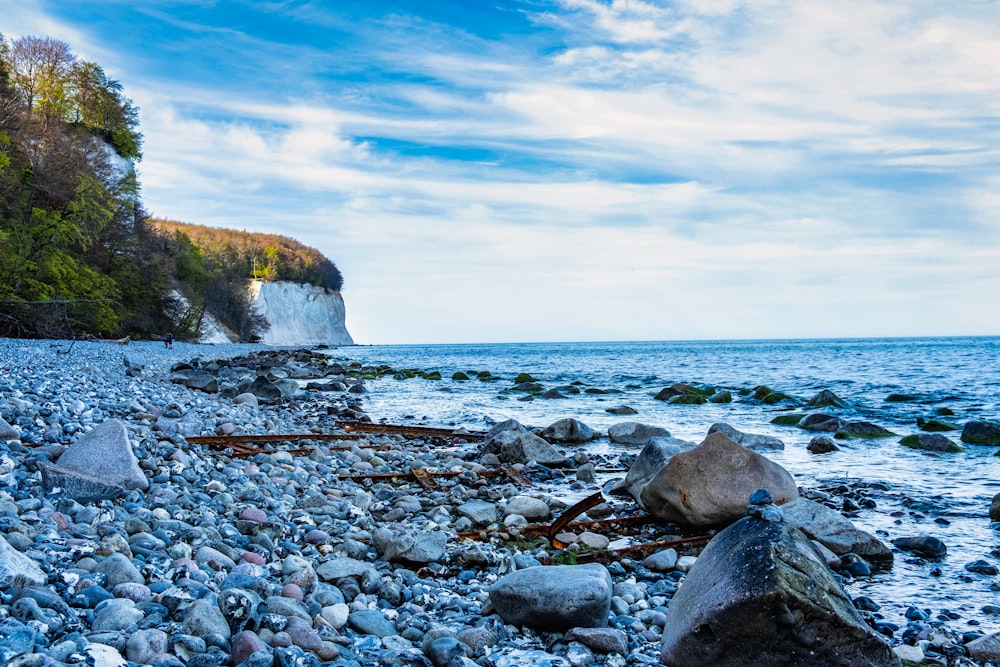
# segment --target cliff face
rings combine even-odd
[[[263,333],[261,343],[281,346],[296,345],[353,345],[353,340],[345,327],[345,306],[340,292],[310,285],[283,281],[269,282],[251,281],[250,288],[255,298],[258,311],[271,326]]]

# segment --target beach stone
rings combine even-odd
[[[901,550],[915,553],[922,557],[935,559],[944,557],[947,553],[946,545],[939,539],[932,536],[922,535],[918,536],[899,538],[892,540],[892,544]]]
[[[836,416],[823,413],[813,413],[806,416],[797,423],[798,427],[808,430],[834,432],[840,431],[846,421]]]
[[[267,614],[275,615],[279,615],[285,618],[285,622],[292,617],[297,617],[307,621],[311,620],[312,616],[307,606],[302,602],[293,598],[285,597],[278,595],[269,595],[264,600],[264,606],[267,610]]]
[[[530,520],[547,520],[551,515],[551,510],[545,501],[534,497],[523,495],[518,495],[510,499],[505,506],[504,511],[504,516],[518,515]]]
[[[616,415],[623,416],[629,416],[638,414],[638,411],[630,406],[626,405],[623,405],[605,409],[605,412]]]
[[[610,610],[612,590],[612,579],[606,568],[599,564],[531,567],[505,575],[490,588],[489,595],[491,603],[506,624],[531,627],[536,630],[561,632],[574,627],[606,627]]]
[[[159,629],[141,629],[131,634],[126,643],[126,656],[129,661],[142,664],[149,664],[158,655],[167,653],[169,646],[169,637],[167,633]]]
[[[897,667],[901,664],[890,648],[868,627],[807,537],[792,525],[746,517],[726,528],[709,542],[673,597],[667,610],[661,643],[661,660],[672,667],[704,667],[727,666],[783,667],[787,665],[855,667]]]
[[[272,403],[282,399],[282,390],[274,383],[262,376],[257,376],[246,390],[246,393],[250,393],[257,397],[259,403]]]
[[[230,558],[217,549],[209,546],[202,546],[197,549],[192,559],[197,563],[206,565],[215,570],[232,570],[237,564]]]
[[[21,588],[25,586],[42,586],[47,583],[48,577],[35,560],[17,550],[10,545],[6,536],[0,534],[0,588],[6,591]]]
[[[962,447],[944,435],[936,433],[922,433],[910,435],[905,437],[900,440],[900,444],[909,448],[926,451],[949,453],[955,453],[964,451]]]
[[[611,441],[619,444],[636,445],[646,445],[654,438],[672,438],[671,433],[665,428],[634,422],[622,422],[608,427],[608,436]]]
[[[971,421],[966,423],[962,430],[961,441],[970,444],[1000,446],[1000,423],[989,422],[985,421]]]
[[[515,429],[505,429],[484,440],[481,450],[483,454],[495,454],[501,462],[510,463],[528,463],[533,461],[541,465],[551,467],[560,467],[565,466],[567,462],[565,456],[544,439],[532,433],[519,431]]]
[[[132,600],[120,598],[114,598],[100,603],[95,610],[94,620],[91,627],[92,631],[96,633],[125,631],[143,619],[144,615],[142,611],[138,609]]]
[[[616,628],[603,628],[575,627],[568,630],[563,637],[567,641],[575,641],[598,653],[605,654],[618,654],[624,656],[628,654],[628,647],[626,633]]]
[[[335,582],[340,579],[348,577],[352,578],[359,579],[370,573],[377,573],[373,565],[367,562],[347,557],[340,557],[326,560],[315,569],[316,573],[322,581],[331,582]]]
[[[837,511],[809,499],[800,497],[787,502],[780,507],[785,522],[800,529],[810,538],[818,542],[838,556],[852,552],[880,567],[890,567],[894,559],[891,548],[875,536],[856,527],[852,522]]]
[[[966,644],[965,647],[969,657],[978,664],[995,663],[1000,663],[1000,633],[994,633],[976,639]]]
[[[209,372],[193,369],[183,371],[174,373],[170,377],[171,382],[184,385],[189,388],[208,393],[217,393],[219,388],[218,379]]]
[[[35,645],[36,632],[27,625],[14,618],[6,618],[0,621],[0,659],[6,663],[18,656],[30,653]]]
[[[436,638],[432,641],[423,649],[424,653],[435,667],[448,667],[456,658],[469,657],[471,652],[469,647],[464,644],[454,637],[446,636]]]
[[[0,416],[0,441],[7,441],[20,440],[20,432]]]
[[[715,423],[708,429],[708,434],[717,433],[721,433],[740,445],[749,449],[778,450],[784,449],[784,443],[778,438],[771,436],[745,433],[736,429],[730,425],[725,423]]]
[[[245,405],[254,408],[259,407],[259,401],[257,396],[250,392],[244,392],[233,397],[232,401],[234,405]]]
[[[583,443],[591,440],[597,437],[595,432],[590,427],[575,419],[567,418],[555,422],[544,429],[539,435],[544,439],[550,442],[573,443]]]
[[[90,642],[80,651],[85,655],[86,665],[96,667],[127,667],[127,661],[115,647],[109,645],[96,642]]]
[[[41,466],[43,486],[47,492],[54,492],[56,488],[61,488],[64,494],[80,503],[115,498],[132,489],[147,490],[150,484],[143,473],[133,452],[126,429],[120,421],[113,419],[104,422],[71,444],[55,463]]]
[[[499,512],[495,504],[476,499],[472,499],[457,507],[457,512],[462,516],[466,517],[476,525],[487,525],[495,522],[499,520]]]
[[[664,437],[654,436],[648,440],[638,456],[631,466],[624,480],[620,485],[620,489],[634,497],[638,502],[643,489],[669,461],[676,454],[693,449],[696,445],[690,442],[670,437]]]
[[[257,626],[264,611],[264,605],[262,597],[256,592],[239,588],[227,588],[218,594],[218,604],[220,611],[227,622],[232,633],[239,633],[248,628],[253,628]]]
[[[712,433],[695,449],[677,454],[643,487],[638,499],[641,506],[657,518],[681,523],[694,527],[707,527],[733,521],[745,515],[749,495],[759,489],[768,489],[776,504],[780,505],[798,497],[797,487],[793,478],[783,467],[764,457],[743,447],[721,433]]]
[[[643,566],[655,572],[663,572],[671,570],[676,566],[678,559],[678,555],[675,549],[669,548],[655,552],[643,560]]]
[[[227,640],[231,635],[229,625],[219,608],[210,598],[195,599],[184,615],[183,624],[188,633],[198,637],[206,637],[210,635],[219,635]]]
[[[372,635],[381,638],[391,636],[396,634],[396,628],[394,623],[388,619],[382,611],[378,610],[360,610],[352,612],[348,617],[347,623],[350,628],[359,633],[365,635]]]
[[[240,665],[254,654],[266,652],[270,659],[270,648],[254,631],[248,630],[240,632],[233,636],[231,644],[232,648],[232,665]]]
[[[122,553],[114,553],[99,561],[93,571],[102,574],[106,577],[105,587],[111,588],[124,583],[146,584],[145,580],[141,572],[131,560]]]
[[[447,534],[443,531],[420,529],[411,529],[395,526],[378,529],[373,536],[373,543],[383,559],[388,562],[424,564],[440,560],[445,554],[447,542]]]

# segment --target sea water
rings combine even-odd
[[[616,422],[636,421],[666,428],[677,438],[700,443],[713,423],[724,422],[744,432],[779,437],[786,448],[763,453],[789,470],[801,487],[824,488],[875,484],[876,509],[863,509],[853,517],[855,524],[885,540],[926,533],[944,540],[949,553],[942,561],[925,562],[898,551],[893,570],[849,585],[852,595],[869,594],[882,604],[884,617],[904,626],[903,612],[909,604],[930,610],[933,617],[944,609],[961,615],[969,630],[1000,631],[1000,617],[982,612],[983,606],[1000,604],[992,587],[1000,578],[968,573],[963,566],[980,558],[1000,566],[1000,532],[990,525],[988,511],[992,497],[1000,491],[1000,460],[997,448],[968,445],[962,453],[945,454],[916,451],[898,444],[902,436],[918,433],[917,418],[934,419],[939,408],[949,408],[955,415],[938,418],[960,425],[973,420],[1000,421],[1000,337],[722,341],[362,346],[338,349],[334,355],[360,363],[441,372],[441,381],[380,379],[366,383],[365,410],[373,420],[482,430],[509,418],[531,427],[543,427],[570,416],[601,432]],[[805,447],[819,433],[771,423],[772,419],[795,408],[788,402],[765,406],[748,394],[761,384],[794,397],[801,405],[822,390],[832,390],[848,407],[822,410],[850,421],[871,421],[898,435],[890,438],[837,440],[840,451],[814,456]],[[661,389],[678,382],[732,391],[732,403],[674,406],[653,398]],[[545,399],[510,390],[518,373],[529,373],[547,389],[574,386],[581,391],[564,399]],[[636,454],[603,440],[588,445],[589,450],[608,457]],[[638,414],[620,417],[606,411],[617,406],[631,406]],[[891,394],[911,394],[913,401],[886,402]],[[475,377],[482,370],[500,379],[483,382]],[[472,376],[467,382],[450,379],[457,370]],[[960,430],[943,434],[959,443]],[[586,393],[589,388],[610,393]]]

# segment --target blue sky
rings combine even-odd
[[[348,328],[358,343],[771,338],[1000,334],[1000,8],[995,2],[698,0],[308,1],[0,0],[0,33],[61,38],[82,58],[97,61],[138,105],[145,145],[139,170],[146,207],[156,216],[219,227],[285,234],[324,251],[344,272]]]

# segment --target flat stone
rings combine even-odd
[[[611,604],[612,580],[606,568],[599,564],[531,567],[513,572],[500,579],[490,590],[490,601],[506,623],[546,631],[564,631],[573,627],[606,627]]]
[[[17,589],[26,586],[41,586],[47,583],[48,577],[40,567],[33,559],[10,546],[5,536],[0,535],[0,588],[7,590]]]

